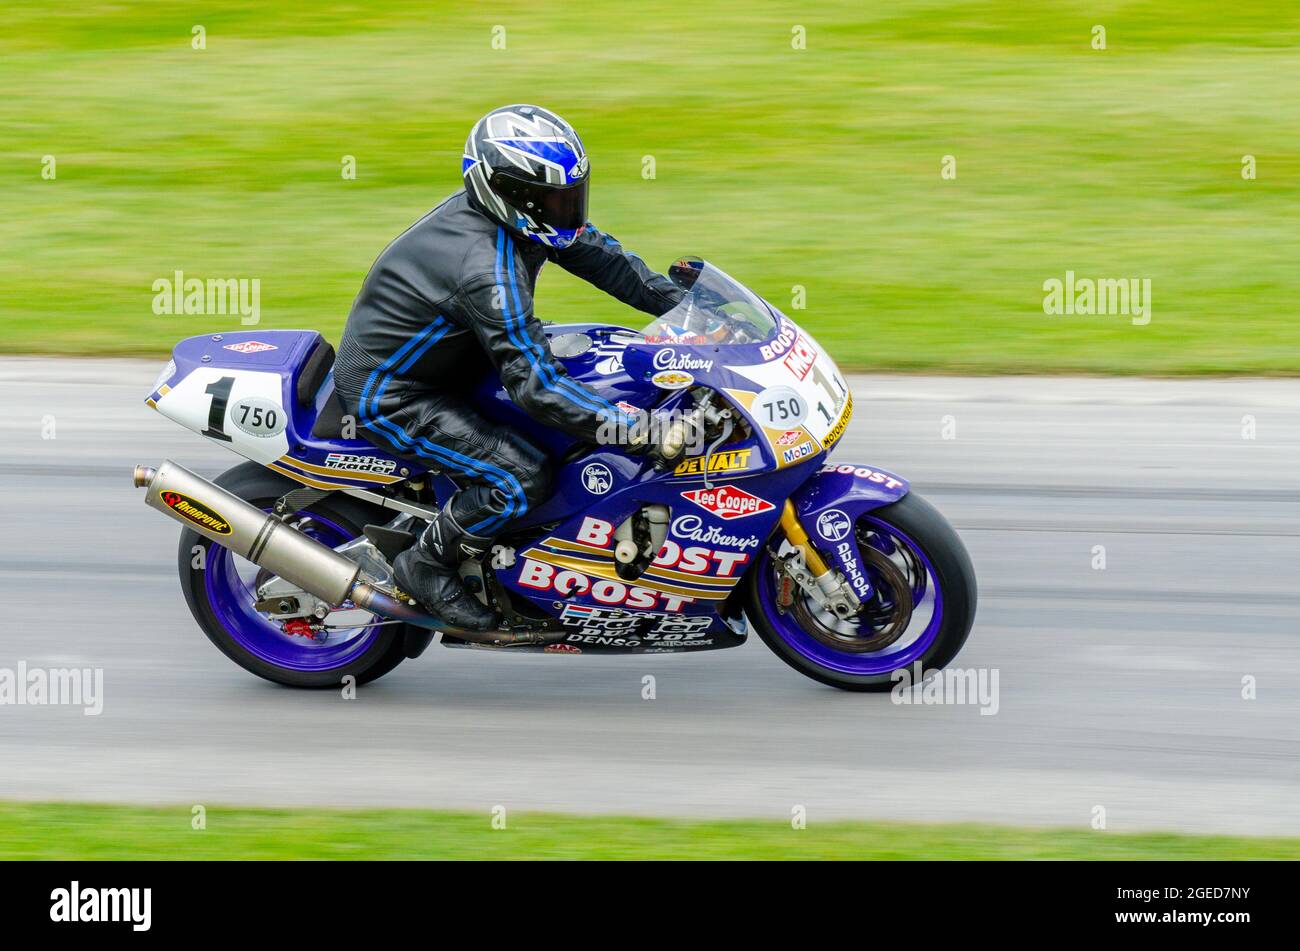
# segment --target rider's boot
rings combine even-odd
[[[490,538],[471,535],[458,525],[447,505],[412,547],[397,556],[393,564],[395,580],[398,586],[439,619],[450,626],[477,631],[490,630],[499,624],[501,617],[464,588],[457,567],[464,558],[482,556]]]

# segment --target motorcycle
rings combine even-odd
[[[333,391],[334,348],[316,331],[243,331],[190,337],[178,343],[146,402],[161,414],[246,458],[211,482],[171,461],[134,468],[147,504],[181,523],[178,569],[187,606],[208,638],[243,669],[280,684],[314,688],[372,681],[426,650],[436,633],[445,647],[566,654],[692,653],[740,646],[751,628],[784,662],[812,679],[846,690],[888,691],[902,668],[935,669],[949,664],[968,638],[976,608],[976,582],[968,554],[952,527],[899,476],[872,466],[828,462],[853,413],[853,396],[835,363],[814,338],[776,308],[719,269],[699,259],[682,259],[669,270],[683,301],[642,331],[593,324],[545,325],[552,352],[569,373],[625,410],[671,421],[665,440],[677,439],[677,461],[627,454],[616,444],[588,444],[538,424],[513,404],[494,374],[477,385],[473,399],[487,417],[519,429],[555,464],[555,495],[510,523],[483,557],[461,566],[466,588],[502,614],[500,629],[478,632],[448,628],[394,585],[391,565],[457,487],[450,476],[365,439]]]

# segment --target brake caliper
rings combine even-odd
[[[317,640],[317,635],[308,621],[302,618],[295,618],[284,622],[282,626],[284,633],[290,636],[301,636],[311,640]]]

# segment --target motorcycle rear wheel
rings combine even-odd
[[[355,629],[331,632],[323,642],[283,632],[282,625],[258,613],[253,606],[252,579],[256,577],[257,567],[191,530],[183,528],[178,546],[178,566],[182,588],[190,611],[209,640],[240,667],[267,680],[287,686],[306,688],[338,688],[351,676],[358,685],[370,682],[395,668],[408,655],[404,624],[360,623]],[[383,510],[341,494],[334,494],[294,514],[289,523],[332,548],[360,535],[365,524],[386,521]],[[298,484],[249,461],[227,471],[213,481],[253,505],[270,511],[275,501]]]

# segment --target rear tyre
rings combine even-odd
[[[257,676],[287,686],[310,688],[338,687],[350,676],[360,685],[371,681],[394,669],[406,656],[406,625],[369,623],[360,612],[336,612],[326,620],[358,618],[357,628],[331,633],[324,642],[284,633],[281,625],[256,612],[251,589],[259,568],[188,528],[182,531],[178,549],[178,566],[182,588],[190,611],[209,640],[235,663]],[[296,513],[289,522],[331,548],[360,535],[365,524],[386,521],[383,510],[338,492]],[[269,512],[276,500],[299,485],[250,461],[226,471],[213,482],[252,504]]]
[[[747,607],[748,619],[762,640],[788,665],[819,682],[850,691],[890,691],[896,682],[893,672],[920,663],[923,671],[944,667],[952,661],[966,641],[975,616],[977,595],[975,575],[963,543],[943,516],[921,497],[909,493],[902,500],[859,516],[855,529],[864,569],[872,585],[873,596],[854,623],[838,621],[798,589],[791,604],[783,608],[778,597],[778,576],[774,561],[766,549],[748,576]]]

